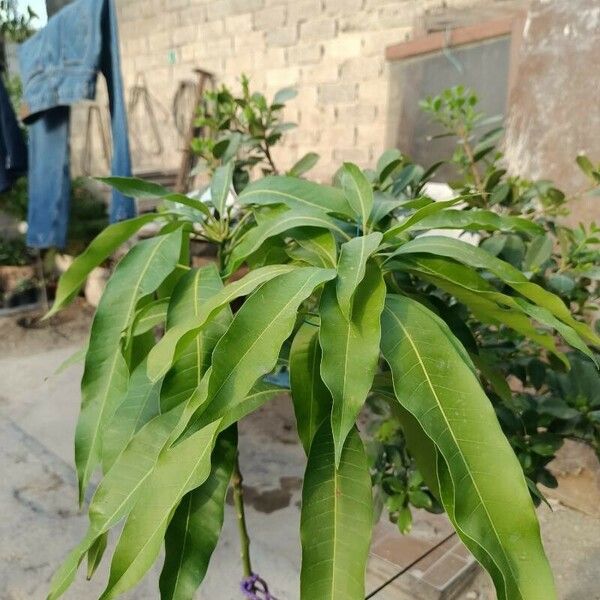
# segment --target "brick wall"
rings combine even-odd
[[[219,81],[233,86],[242,71],[251,77],[253,87],[270,95],[282,87],[295,86],[299,95],[290,105],[285,118],[298,123],[298,129],[288,134],[275,159],[283,169],[310,150],[321,154],[321,160],[311,175],[326,180],[343,160],[352,160],[364,166],[371,164],[384,148],[386,139],[387,69],[384,54],[386,46],[408,39],[430,19],[443,24],[445,12],[461,22],[489,18],[490,10],[504,10],[507,0],[292,0],[117,0],[122,46],[123,72],[126,88],[132,85],[137,72],[143,72],[154,99],[165,150],[161,157],[151,157],[134,147],[134,159],[138,167],[176,167],[181,143],[169,114],[174,93],[180,80],[191,78],[191,69],[197,66],[215,73]],[[143,129],[143,113],[131,116],[131,126]]]

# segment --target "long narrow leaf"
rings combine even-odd
[[[373,513],[371,483],[366,457],[361,439],[356,429],[352,429],[345,443],[338,468],[336,469],[334,446],[330,425],[326,420],[317,433],[311,447],[303,486],[301,520],[302,562],[301,575],[301,600],[363,600],[365,596],[364,583],[366,564],[370,544]]]
[[[54,303],[51,309],[44,318],[48,318],[69,304],[77,294],[91,271],[105,261],[118,248],[146,224],[158,219],[158,214],[147,214],[135,218],[110,225],[99,234],[90,244],[83,253],[78,256],[59,280]]]
[[[360,220],[363,230],[366,230],[367,225],[373,206],[374,196],[371,184],[359,168],[355,164],[349,163],[344,163],[342,171],[343,175],[342,182],[347,201]]]
[[[213,423],[162,454],[152,474],[145,483],[134,508],[128,517],[113,556],[108,584],[100,600],[108,600],[126,591],[138,583],[155,561],[160,551],[168,524],[175,508],[187,493],[203,484],[209,476],[211,467],[210,459],[215,440],[218,423]]]
[[[211,556],[217,544],[223,523],[225,497],[233,469],[237,446],[237,427],[230,427],[218,436],[213,450],[211,472],[206,481],[199,487],[189,492],[181,501],[168,527],[165,537],[165,560],[159,582],[161,600],[192,600],[206,573]]]
[[[208,301],[199,312],[198,316],[189,313],[185,321],[168,329],[165,335],[150,353],[148,359],[148,375],[152,381],[156,381],[165,375],[174,362],[212,317],[235,299],[248,295],[264,282],[297,269],[298,268],[291,265],[273,265],[254,270],[240,280],[230,284]]]
[[[446,210],[433,214],[410,226],[409,230],[456,229],[480,231],[518,231],[533,235],[538,235],[543,232],[543,228],[532,220],[518,217],[499,215],[491,211],[485,210],[474,209],[470,210]]]
[[[595,361],[594,354],[573,328],[560,321],[547,309],[530,303],[519,297],[512,297],[500,292],[473,270],[463,265],[447,259],[427,256],[418,256],[404,261],[399,267],[405,268],[451,293],[471,308],[478,317],[487,322],[486,313],[497,321],[512,327],[549,350],[566,363],[564,353],[557,351],[555,343],[550,336],[538,332],[521,317],[515,315],[515,310],[534,319],[540,324],[554,329],[574,348],[579,350]]]
[[[147,368],[146,361],[143,361],[132,374],[128,385],[128,389],[124,399],[116,410],[103,435],[102,462],[104,471],[107,472],[138,430],[149,421],[160,413],[160,388],[161,382],[154,383],[149,380],[146,373]]]
[[[324,421],[329,419],[331,413],[332,401],[331,395],[321,378],[320,370],[321,358],[321,351],[319,343],[319,327],[306,322],[300,328],[295,337],[291,347],[289,360],[291,391],[299,436],[307,455],[316,432]]]
[[[182,236],[181,228],[171,233],[141,242],[134,247],[120,263],[108,283],[101,299],[92,325],[89,344],[81,386],[82,392],[82,406],[76,432],[75,457],[79,480],[80,502],[94,469],[100,460],[103,431],[127,390],[128,369],[120,348],[122,332],[126,330],[133,320],[136,304],[140,298],[153,292],[175,267],[179,258]]]
[[[485,396],[475,376],[449,341],[450,332],[443,322],[419,303],[401,296],[388,296],[382,320],[382,351],[391,368],[395,392],[399,402],[416,418],[426,434],[436,445],[448,469],[448,478],[440,477],[442,499],[463,540],[476,557],[488,567],[493,562],[497,569],[491,569],[498,591],[511,600],[555,599],[553,579],[541,543],[539,528],[522,470],[499,425],[490,402]]]
[[[517,269],[480,248],[459,240],[441,236],[426,236],[411,241],[398,248],[390,257],[419,253],[432,254],[448,257],[476,268],[488,270],[525,297],[536,304],[548,310],[558,318],[571,327],[583,338],[594,344],[600,344],[600,337],[585,324],[577,321],[573,318],[568,308],[559,297],[531,282]]]
[[[194,428],[201,427],[223,416],[243,401],[258,378],[270,372],[276,364],[280,349],[293,330],[300,304],[309,297],[317,286],[335,277],[335,271],[308,267],[292,271],[264,284],[250,296],[236,314],[230,327],[215,348],[212,357],[212,371],[207,404],[200,409]]]
[[[446,201],[440,201],[431,203],[417,210],[416,212],[399,224],[387,230],[384,235],[385,241],[392,239],[402,233],[418,227],[422,221],[444,211],[449,207],[455,205],[462,200],[459,198]]]
[[[346,437],[352,428],[370,390],[377,367],[379,355],[380,329],[380,317],[385,297],[385,286],[379,267],[369,262],[365,277],[358,287],[353,300],[352,317],[348,321],[339,306],[336,294],[335,281],[327,284],[321,297],[320,310],[321,318],[320,343],[322,350],[321,375],[333,398],[333,407],[331,421],[336,451],[336,462],[339,462]]]
[[[166,411],[180,404],[188,401],[198,388],[210,362],[210,356],[218,340],[225,332],[232,318],[230,309],[226,307],[208,321],[205,327],[197,333],[192,341],[181,353],[171,368],[165,376],[161,391],[160,400],[161,411]],[[170,303],[167,319],[167,332],[185,323],[191,318],[198,318],[201,312],[224,288],[215,265],[210,265],[199,269],[192,269],[180,280],[175,289]]]
[[[231,189],[234,164],[233,160],[216,169],[211,182],[211,199],[213,204],[220,216],[224,215],[226,208],[226,201]]]
[[[339,307],[346,318],[350,319],[351,313],[353,296],[358,286],[365,276],[367,261],[371,255],[375,253],[378,248],[383,236],[378,231],[365,236],[359,236],[342,245],[338,265],[338,271],[337,286],[336,290]]]
[[[140,199],[155,198],[160,198],[167,201],[184,205],[194,209],[206,215],[210,214],[208,209],[203,202],[180,193],[172,192],[158,184],[149,181],[128,177],[99,177],[98,180],[110,186],[126,195]]]
[[[291,208],[304,208],[315,209],[327,213],[340,214],[352,217],[352,212],[341,190],[337,188],[318,184],[293,177],[272,176],[260,179],[249,184],[240,195],[239,200],[242,205],[256,205],[260,206],[278,204],[283,204]]]
[[[297,209],[276,208],[270,211],[268,215],[259,220],[257,226],[249,230],[241,239],[238,245],[234,247],[229,260],[228,273],[232,273],[242,264],[244,260],[259,249],[265,241],[295,228],[302,227],[320,228],[335,232],[342,236],[347,237],[344,231],[334,219],[323,213]]]

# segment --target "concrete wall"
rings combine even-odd
[[[573,194],[583,189],[587,182],[575,163],[575,157],[582,152],[587,154],[594,163],[600,162],[600,112],[597,107],[600,76],[600,0],[537,0],[531,6],[525,23],[516,81],[509,102],[511,108],[507,125],[506,154],[510,170],[533,178],[546,178],[556,181],[560,187]],[[573,221],[600,220],[600,205],[596,196],[572,204]]]
[[[136,166],[175,167],[178,162],[178,150],[182,143],[168,114],[178,81],[190,78],[192,68],[201,67],[215,73],[219,81],[233,86],[242,71],[250,76],[254,87],[270,95],[282,87],[295,86],[300,93],[291,104],[286,118],[299,124],[298,129],[288,135],[276,158],[279,165],[284,169],[308,151],[316,151],[323,157],[311,175],[326,180],[343,160],[351,160],[367,167],[384,148],[387,128],[388,70],[384,55],[386,46],[409,39],[416,32],[501,16],[513,0],[117,0],[122,44],[123,74],[127,88],[132,85],[137,72],[145,72],[149,90],[156,98],[159,125],[165,146],[164,156],[150,158],[134,148]],[[131,117],[132,127],[143,127],[143,115]]]

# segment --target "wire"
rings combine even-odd
[[[454,536],[457,534],[453,532],[445,538],[426,552],[403,568],[402,570],[380,586],[366,597],[365,600],[368,600],[372,598],[386,587],[421,561],[443,545]]]

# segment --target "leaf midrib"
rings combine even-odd
[[[210,404],[207,404],[207,409],[209,408],[215,398],[233,375],[240,364],[257,344],[275,324],[278,324],[278,321],[281,316],[292,304],[296,302],[297,298],[303,294],[306,287],[311,285],[312,281],[312,277],[309,278],[296,293],[282,308],[274,317],[268,327],[264,329],[241,356],[230,370],[228,374],[216,391],[210,395],[211,397]]]
[[[298,196],[284,192],[276,190],[262,189],[257,190],[253,190],[242,195],[246,197],[253,195],[262,194],[266,193],[289,198],[295,200],[300,203],[312,207],[319,209],[320,211],[327,212],[327,211],[324,207],[317,203],[313,203],[305,199]]]
[[[121,353],[119,348],[117,348],[112,359],[108,376],[106,379],[106,384],[102,389],[100,414],[93,431],[92,441],[89,447],[90,449],[86,457],[84,473],[87,474],[98,435],[106,407],[106,400],[116,368],[118,362],[118,358]],[[131,297],[129,306],[126,312],[127,318],[123,320],[125,324],[129,322],[137,299],[137,290],[139,290],[141,283],[146,274],[155,255],[162,246],[169,238],[169,236],[163,236],[152,250],[138,278],[134,287],[134,292]]]
[[[168,519],[169,514],[167,513],[158,523],[154,529],[147,537],[146,541],[139,550],[136,556],[127,568],[109,589],[113,589],[123,578],[143,553],[161,527],[163,522]],[[207,444],[199,455],[183,485],[179,489],[177,496],[179,499],[182,495],[182,491],[185,490],[198,467],[205,457],[209,447],[211,448],[212,444]],[[102,597],[104,598],[104,593]]]
[[[511,563],[497,531],[494,523],[491,518],[478,486],[471,474],[470,469],[462,451],[461,447],[456,438],[448,420],[434,386],[430,378],[423,362],[420,354],[408,331],[392,310],[385,306],[385,309],[399,325],[414,351],[423,373],[440,411],[460,456],[477,494],[480,502],[485,512],[493,532],[503,553],[507,564],[513,576],[517,588],[523,597],[518,578],[514,571]]]

